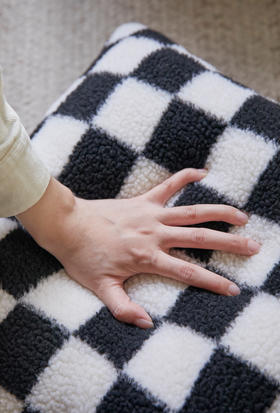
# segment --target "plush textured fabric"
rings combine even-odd
[[[127,280],[126,289],[132,299],[144,306],[154,320],[155,329],[145,330],[117,321],[95,295],[68,277],[60,263],[38,245],[13,217],[0,219],[0,301],[0,412],[85,413],[178,412],[183,413],[276,413],[280,411],[280,247],[280,184],[279,150],[280,106],[222,75],[214,67],[191,54],[168,38],[139,23],[132,22],[120,26],[114,31],[97,58],[84,73],[53,105],[32,135],[32,144],[53,175],[80,197],[88,199],[127,198],[145,192],[177,171],[186,167],[208,167],[209,173],[205,178],[184,188],[168,201],[167,207],[192,204],[219,203],[235,206],[249,212],[249,221],[244,227],[238,227],[222,222],[210,222],[197,225],[250,237],[262,243],[261,252],[251,257],[210,250],[173,248],[171,254],[184,260],[193,262],[236,282],[242,290],[239,296],[227,297],[152,274],[140,274]]]

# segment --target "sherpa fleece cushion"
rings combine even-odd
[[[280,165],[280,105],[223,75],[212,66],[194,56],[165,36],[139,23],[122,24],[114,31],[97,58],[84,73],[47,112],[45,118],[32,135],[32,144],[53,175],[77,195],[87,199],[128,198],[145,192],[179,170],[186,167],[209,168],[209,173],[203,180],[188,185],[172,197],[166,206],[213,203],[232,205],[249,213],[249,222],[240,228],[223,222],[208,222],[200,226],[251,237],[262,244],[260,252],[250,257],[212,250],[173,248],[170,253],[184,260],[193,262],[236,282],[241,288],[240,296],[228,297],[151,274],[140,274],[129,279],[126,288],[130,297],[146,309],[155,322],[155,328],[146,330],[117,321],[94,294],[71,279],[53,256],[38,246],[14,217],[0,219],[0,300],[0,411],[32,413],[132,413],[164,412],[197,413],[280,413]]]

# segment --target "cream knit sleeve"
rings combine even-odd
[[[3,70],[0,65],[0,217],[4,217],[13,216],[24,211],[35,204],[41,198],[47,187],[51,176],[49,171],[37,154],[33,148],[29,137],[17,114],[8,103],[4,95],[3,88]]]

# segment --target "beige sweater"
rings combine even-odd
[[[8,103],[5,97],[3,89],[3,70],[0,65],[0,217],[4,217],[13,216],[24,211],[33,205],[41,198],[47,187],[51,176],[50,172],[32,147],[31,141],[17,114]]]

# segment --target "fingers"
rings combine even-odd
[[[164,228],[161,235],[161,244],[163,248],[179,247],[192,248],[197,248],[219,250],[234,253],[245,255],[251,255],[257,253],[260,248],[260,244],[249,238],[245,238],[237,235],[214,230],[206,228],[187,228],[167,226],[163,226]]]
[[[179,171],[168,178],[160,184],[156,186],[150,190],[146,193],[144,195],[147,199],[164,204],[179,190],[187,184],[195,181],[200,180],[206,176],[207,172],[206,170],[203,170],[191,168],[187,168]]]
[[[248,216],[236,208],[231,206],[220,204],[198,204],[194,205],[191,205],[174,207],[170,208],[161,208],[161,211],[159,215],[159,219],[163,224],[168,225],[191,225],[204,222],[215,221],[222,221],[227,222],[234,225],[244,225],[248,220]]]
[[[224,295],[238,295],[240,291],[236,284],[235,284],[223,277],[199,266],[174,257],[159,250],[154,261],[154,269],[155,273],[198,287],[206,289]],[[229,287],[233,288],[231,291]]]
[[[137,304],[131,301],[129,297],[124,290],[122,285],[118,284],[113,284],[107,283],[103,288],[99,290],[99,297],[109,309],[115,318],[120,321],[136,325],[141,328],[149,328],[153,327],[153,323],[151,318],[143,308]]]

